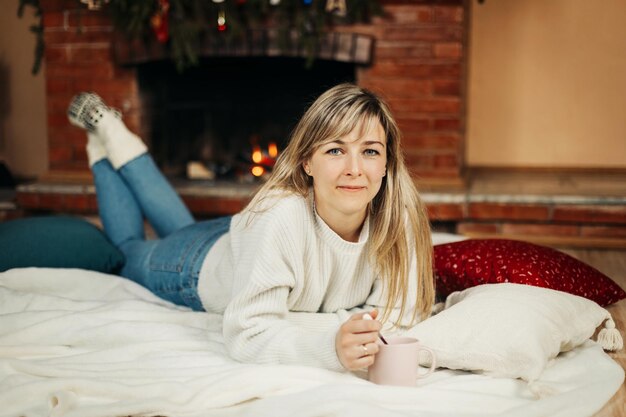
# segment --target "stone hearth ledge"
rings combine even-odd
[[[458,192],[445,192],[420,192],[421,197],[426,204],[458,204],[479,203],[549,205],[553,204],[566,205],[607,205],[626,206],[626,197],[612,196],[551,195],[529,194],[497,194],[475,193],[470,191]],[[222,182],[187,181],[189,182],[174,182],[174,187],[181,196],[190,197],[208,197],[235,198],[245,200],[251,198],[260,184],[237,184]],[[57,194],[80,195],[95,195],[95,187],[91,184],[65,184],[43,183],[22,184],[17,187],[17,193]]]

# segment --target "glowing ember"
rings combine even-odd
[[[278,150],[277,145],[273,142],[271,142],[268,147],[268,155],[272,158],[276,158],[278,154]]]
[[[259,166],[253,166],[251,170],[251,173],[256,177],[262,176],[265,171],[265,170],[263,167]]]
[[[260,147],[256,146],[255,146],[252,154],[252,158],[253,162],[257,163],[257,164],[261,162],[263,158],[262,151],[261,153]]]

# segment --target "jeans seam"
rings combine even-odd
[[[203,236],[199,236],[192,241],[187,243],[184,247],[176,263],[166,263],[160,264],[151,260],[149,266],[151,270],[155,270],[167,272],[174,272],[181,273],[183,270],[183,266],[186,258],[188,257],[189,253],[193,248],[196,243]]]
[[[215,228],[207,228],[199,233],[195,233],[185,240],[173,241],[169,244],[185,243],[175,262],[160,262],[156,259],[152,259],[158,245],[155,245],[151,252],[148,264],[151,271],[162,276],[157,281],[160,285],[153,292],[164,295],[168,299],[173,298],[186,305],[195,309],[203,305],[197,293],[197,285],[202,266],[209,250],[221,236],[228,232],[230,224],[230,217],[215,223]],[[162,253],[161,260],[167,261],[166,253],[167,245],[159,249]]]

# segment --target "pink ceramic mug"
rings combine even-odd
[[[379,384],[386,385],[415,386],[418,378],[426,376],[433,372],[436,367],[435,355],[431,349],[421,345],[417,339],[410,337],[388,337],[386,345],[379,342],[379,351],[375,356],[375,361],[373,365],[368,368],[368,377],[369,381]],[[419,373],[419,355],[420,351],[427,351],[431,356],[431,367],[424,373]]]

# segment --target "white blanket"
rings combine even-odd
[[[622,383],[624,371],[592,341],[555,360],[538,382],[544,392],[554,392],[550,397],[537,399],[525,382],[458,371],[439,370],[413,388],[377,386],[363,379],[364,374],[337,373],[315,368],[292,366],[246,365],[229,360],[222,343],[221,316],[189,311],[162,301],[138,285],[118,277],[83,270],[28,268],[0,273],[0,416],[166,416],[170,417],[251,416],[259,417],[356,416],[360,417],[415,416],[590,416],[606,403]]]

